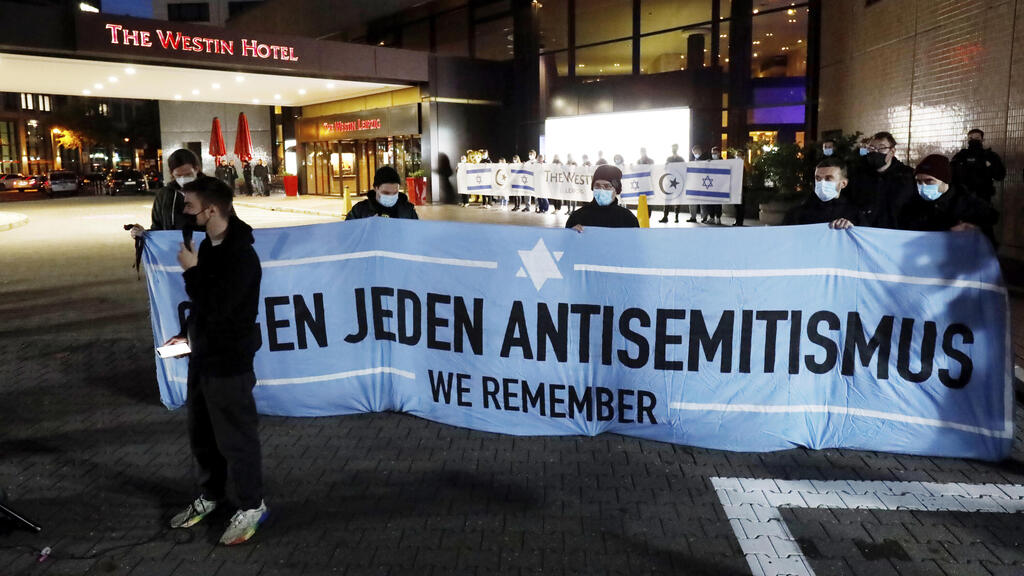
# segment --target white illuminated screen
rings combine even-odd
[[[624,112],[550,118],[545,120],[544,152],[545,162],[551,162],[556,153],[563,164],[567,159],[567,155],[571,154],[574,161],[581,165],[583,154],[587,154],[591,162],[596,162],[599,149],[610,164],[616,154],[621,154],[627,165],[635,163],[640,157],[640,148],[646,148],[648,156],[656,163],[663,163],[671,154],[671,144],[679,144],[679,156],[689,159],[690,108],[672,108],[631,112]]]

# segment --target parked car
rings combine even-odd
[[[32,175],[25,178],[26,185],[25,190],[32,190],[44,192],[48,183],[48,178],[46,174],[35,174],[37,175]]]
[[[49,195],[61,194],[72,195],[76,195],[79,189],[78,178],[75,173],[68,171],[56,171],[48,173],[48,183],[46,187],[46,193]]]
[[[17,173],[15,174],[6,174],[0,175],[0,190],[4,190],[8,191],[13,190],[23,190],[28,186],[24,175]]]
[[[79,180],[79,185],[80,189],[87,190],[94,194],[106,194],[106,175],[102,172],[91,172],[89,173],[83,174]]]
[[[125,193],[133,193],[135,194],[144,193],[147,189],[145,178],[141,172],[137,170],[118,170],[110,174],[107,183],[110,196]]]
[[[149,190],[161,188],[163,186],[162,175],[159,171],[155,170],[151,170],[146,174]]]

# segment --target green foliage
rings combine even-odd
[[[803,146],[793,143],[781,144],[762,150],[754,160],[749,171],[749,189],[760,191],[759,202],[801,200],[813,187],[815,166],[823,158],[820,142],[812,141]],[[857,146],[861,133],[856,133],[834,138],[836,151],[835,156],[842,158],[852,166],[859,161]]]

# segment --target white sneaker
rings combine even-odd
[[[243,543],[250,539],[255,533],[260,524],[264,521],[268,514],[268,509],[262,500],[260,506],[257,508],[246,510],[238,510],[231,519],[228,527],[225,531],[220,539],[220,543],[224,545],[235,545]]]
[[[211,500],[207,500],[201,496],[186,508],[186,509],[172,517],[170,524],[171,528],[188,528],[196,524],[216,508],[218,502]]]

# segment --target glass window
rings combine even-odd
[[[551,52],[567,48],[568,44],[568,2],[564,0],[545,0],[541,7],[537,8],[537,15],[540,38],[540,52]]]
[[[700,50],[701,54],[697,56],[705,67],[710,65],[711,53],[709,43],[710,33],[709,29],[694,28],[685,30],[653,35],[641,38],[641,74],[655,74],[681,70],[687,68],[688,56],[688,41],[691,36],[697,36],[701,39]]]
[[[753,17],[752,40],[752,75],[756,78],[785,77],[797,77],[806,75],[808,17],[806,7],[800,7]]]
[[[510,16],[475,24],[475,57],[480,59],[501,61],[513,59],[513,22]]]
[[[407,25],[403,28],[402,37],[402,47],[407,49],[425,51],[430,51],[430,24],[429,20],[422,20]]]
[[[445,13],[438,16],[436,22],[437,31],[436,48],[438,54],[468,57],[468,9],[462,8]]]
[[[540,61],[541,74],[548,78],[552,78],[556,76],[565,77],[568,75],[568,51],[561,51],[561,52],[541,54]]]
[[[511,14],[510,0],[499,0],[486,4],[479,2],[474,8],[474,20],[488,19],[495,16]]]
[[[15,123],[7,121],[0,121],[0,173],[17,173],[20,169],[20,164],[15,156],[17,147],[15,140]]]
[[[632,0],[589,0],[576,2],[575,8],[576,38],[576,45],[580,46],[615,39],[630,37],[632,33]]]
[[[723,71],[729,71],[729,45],[730,25],[728,21],[719,22],[719,37],[718,41],[719,51],[719,65]]]
[[[576,77],[591,77],[632,74],[632,41],[621,41],[576,50]]]
[[[209,2],[201,2],[199,3],[189,3],[167,4],[168,21],[200,22],[207,22],[210,20],[209,13]]]
[[[793,6],[795,3],[790,0],[754,0],[753,5],[753,13],[756,14],[769,11],[775,9]]]
[[[711,13],[712,3],[707,0],[641,0],[641,34],[707,22],[711,21]]]
[[[21,93],[21,108],[27,110],[34,110],[34,96],[31,94]]]

